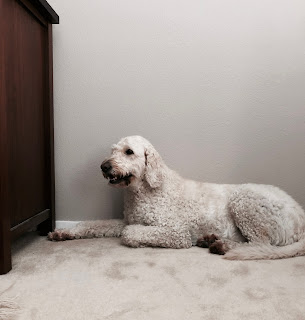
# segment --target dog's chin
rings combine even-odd
[[[135,178],[132,174],[127,174],[129,175],[121,176],[114,176],[108,177],[110,176],[105,176],[105,178],[109,180],[108,186],[109,185],[113,187],[120,188],[125,188],[129,186]]]

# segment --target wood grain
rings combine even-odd
[[[39,230],[43,234],[54,229],[55,219],[54,164],[53,109],[52,36],[52,19],[41,6],[46,1],[16,0],[1,0],[0,5],[0,37],[1,42],[0,53],[0,100],[1,104],[0,131],[0,149],[1,153],[0,162],[0,201],[0,274],[8,272],[11,267],[10,245],[11,240],[39,223]]]

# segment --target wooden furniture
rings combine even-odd
[[[0,0],[0,274],[7,273],[11,268],[11,241],[26,231],[36,226],[42,235],[54,229],[55,216],[54,205],[54,160],[53,127],[52,44],[52,23],[59,23],[59,17],[45,0]]]

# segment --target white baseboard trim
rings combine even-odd
[[[56,228],[59,229],[69,229],[74,227],[80,222],[82,221],[56,221]]]

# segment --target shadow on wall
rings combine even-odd
[[[76,198],[74,203],[78,206],[74,208],[75,216],[71,220],[88,220],[88,216],[90,220],[106,219],[119,218],[123,218],[123,199],[122,190],[116,189],[108,185],[108,182],[104,178],[101,172],[100,166],[103,160],[109,153],[109,148],[101,148],[90,153],[86,154],[86,159],[81,160],[81,167],[77,169],[73,175],[70,187],[72,189],[71,192]]]
[[[123,214],[123,198],[121,190],[116,192],[111,192],[110,198],[112,203],[113,213],[112,213],[110,218],[119,219],[123,219],[124,215]]]
[[[99,189],[109,200],[111,209],[111,212],[107,213],[107,218],[120,219],[124,218],[123,211],[124,206],[123,199],[123,194],[122,190],[118,189],[115,188],[108,185],[108,181],[104,178],[101,171],[100,166],[102,162],[110,153],[110,148],[108,147],[106,148],[102,148],[101,152],[99,156],[101,158],[96,158],[94,159],[99,159],[97,162],[98,168],[97,173],[98,171],[98,181],[102,188],[102,189],[103,190]],[[102,214],[103,212],[103,203],[101,200],[100,203],[99,201]],[[100,155],[105,155],[102,159]],[[106,212],[103,213],[106,214]]]

